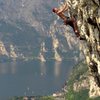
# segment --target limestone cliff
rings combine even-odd
[[[2,41],[0,41],[0,55],[4,55],[8,56],[8,53]]]
[[[10,45],[10,57],[14,60],[16,60],[17,56],[18,57],[16,53],[15,54],[14,46],[12,45]]]
[[[92,97],[100,96],[100,0],[66,0],[66,2],[69,2],[69,5],[71,8],[69,12],[70,12],[70,15],[74,15],[77,19],[77,22],[80,33],[81,36],[85,38],[83,39],[85,40],[81,41],[80,46],[81,47],[80,50],[82,50],[86,59],[87,64],[89,69],[90,76],[89,77],[90,83],[90,87],[89,96]]]
[[[3,61],[3,59],[10,59],[10,57],[13,61],[14,60],[18,57],[16,53],[15,54],[14,46],[12,44],[6,48],[5,44],[1,41],[0,42],[0,61]],[[9,51],[8,49],[9,47]]]

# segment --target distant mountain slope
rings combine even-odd
[[[64,58],[66,59],[69,57],[74,60],[77,61],[83,56],[79,55],[79,51],[77,47],[78,41],[75,36],[72,29],[63,25],[63,22],[59,22],[61,21],[57,19],[57,16],[52,13],[52,8],[58,6],[58,1],[54,2],[53,0],[0,0],[0,42],[1,40],[7,52],[8,50],[8,55],[9,55],[10,49],[10,45],[13,45],[14,51],[15,49],[16,54],[20,56],[23,55],[26,57],[32,58],[40,56],[39,57],[39,59],[43,58],[44,59],[49,57],[51,59],[55,59],[60,61]],[[44,47],[47,50],[43,51]],[[3,52],[2,52],[1,54],[7,54]],[[62,25],[62,28],[59,27]],[[72,35],[73,35],[73,37],[69,36]]]
[[[51,12],[52,6],[58,4],[55,2],[52,1],[54,0],[48,0],[50,1],[44,0],[0,0],[0,19],[6,20],[7,22],[11,21],[22,20],[29,23],[30,24],[34,27],[39,31],[41,32],[44,30],[42,30],[44,27],[45,26],[45,29],[48,28],[48,23],[50,24],[53,18],[52,19],[52,14]],[[46,25],[42,25],[45,23]],[[47,21],[47,24],[46,23]]]

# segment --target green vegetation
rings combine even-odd
[[[94,99],[90,99],[88,94],[89,90],[87,89],[83,89],[78,92],[74,91],[73,89],[73,85],[77,79],[78,82],[80,82],[87,77],[83,77],[87,75],[88,68],[85,62],[81,62],[75,67],[74,68],[69,78],[68,82],[67,86],[68,84],[68,91],[65,95],[66,100],[100,100],[100,97]],[[80,76],[83,76],[81,79]]]
[[[23,100],[23,97],[13,97],[9,100]]]
[[[52,96],[42,96],[44,97],[40,96],[36,96],[38,97],[28,97],[28,100],[32,100],[30,99],[35,98],[35,100],[54,100],[54,97]],[[24,100],[24,97],[14,97],[9,100]]]
[[[86,75],[87,73],[88,68],[85,62],[80,62],[79,64],[74,67],[72,72],[70,76],[68,81],[68,85],[71,85],[69,86],[73,85],[73,84],[75,81],[76,80],[80,81],[80,76],[82,75]],[[83,76],[83,78],[84,78],[84,77]]]
[[[39,98],[39,100],[54,100],[54,97],[52,96],[46,96]]]

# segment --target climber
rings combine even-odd
[[[55,13],[64,21],[65,25],[70,25],[73,29],[76,35],[76,36],[80,38],[80,40],[84,40],[84,38],[80,37],[80,34],[78,30],[77,23],[77,22],[74,16],[73,16],[70,18],[64,15],[64,12],[68,10],[69,7],[68,6],[66,1],[60,8],[54,8],[51,10]]]

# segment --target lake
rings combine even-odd
[[[69,60],[65,60],[61,62],[58,62],[53,60],[49,60],[44,63],[45,62],[41,62],[38,60],[35,60],[31,61],[16,61],[4,63],[0,63],[0,96],[7,96],[5,97],[12,96],[37,96],[48,95],[53,94],[53,93],[61,90],[64,85],[65,81],[67,80],[70,73],[72,69],[75,64],[73,61]]]

